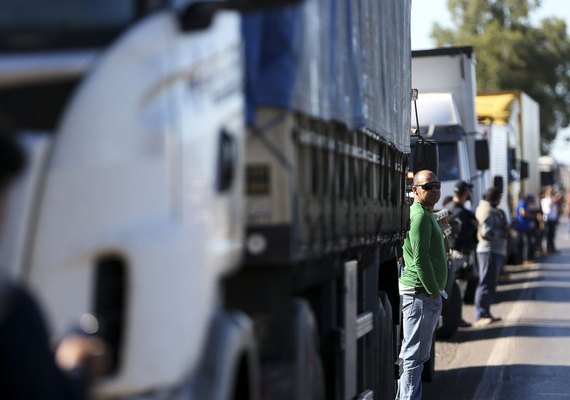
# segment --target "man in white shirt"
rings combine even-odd
[[[541,201],[541,205],[546,232],[547,252],[550,253],[556,253],[557,251],[555,247],[555,234],[559,217],[559,206],[558,204],[561,198],[561,194],[559,193],[554,194],[553,186],[549,185],[545,189],[544,195]]]

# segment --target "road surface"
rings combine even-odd
[[[567,221],[560,224],[557,239],[559,253],[540,258],[524,266],[506,266],[499,284],[496,303],[492,308],[493,315],[502,317],[502,321],[490,325],[484,328],[463,328],[448,342],[436,342],[436,370],[434,382],[424,384],[424,400],[459,400],[463,399],[486,400],[555,400],[570,399],[570,240],[566,234]],[[464,305],[463,318],[471,323],[474,319],[474,306]]]

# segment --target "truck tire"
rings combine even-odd
[[[521,248],[518,238],[518,232],[514,231],[514,234],[509,235],[507,239],[507,263],[511,265],[519,265],[523,263],[523,248]]]
[[[470,305],[474,304],[475,295],[476,287],[477,289],[478,280],[474,279],[472,279],[467,281],[464,294],[463,296],[463,300],[464,304]]]
[[[265,363],[262,367],[262,383],[264,396],[276,400],[325,400],[324,370],[319,351],[319,344],[317,328],[314,316],[307,301],[303,299],[295,299],[295,311],[291,322],[294,326],[293,335],[293,353],[290,358],[284,358]]]
[[[379,360],[380,364],[379,372],[379,383],[381,392],[379,393],[378,398],[383,399],[394,399],[395,393],[397,382],[395,378],[393,365],[396,357],[394,353],[395,349],[393,341],[394,340],[393,325],[392,306],[386,291],[379,291],[379,306],[384,317],[382,321],[381,333],[380,354]]]
[[[209,328],[206,343],[196,369],[190,373],[179,389],[179,394],[174,397],[178,399],[245,400],[261,400],[261,371],[259,363],[259,357],[253,322],[247,315],[239,311],[220,310],[216,311]]]
[[[462,310],[462,300],[461,293],[458,283],[454,282],[449,298],[444,302],[442,312],[442,326],[437,329],[435,333],[436,338],[446,340],[451,338],[456,333],[461,320]]]
[[[314,315],[307,301],[299,298],[296,302],[296,358],[295,362],[296,386],[296,394],[298,399],[317,400],[325,400],[325,391],[324,372],[319,350],[319,342],[318,331]]]

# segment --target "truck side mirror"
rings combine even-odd
[[[415,172],[427,169],[438,175],[439,169],[439,164],[438,147],[436,142],[431,140],[418,140],[412,148],[411,163],[412,170]]]
[[[540,181],[542,186],[552,185],[556,184],[555,183],[554,171],[541,171],[540,174]]]
[[[481,171],[488,170],[490,166],[490,161],[488,140],[486,139],[475,140],[475,154],[476,168]]]
[[[524,160],[519,160],[519,169],[520,179],[527,179],[529,176],[529,165],[528,161]]]
[[[501,176],[498,175],[493,177],[493,187],[497,188],[502,193],[504,193],[504,181],[502,176]]]

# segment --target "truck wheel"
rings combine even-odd
[[[261,387],[259,358],[253,322],[248,316],[239,311],[220,310],[216,311],[209,327],[206,343],[196,369],[189,373],[174,397],[182,400],[197,399],[228,400],[259,400],[261,396]]]
[[[262,398],[268,398],[278,400],[300,399],[307,400],[325,400],[325,393],[324,372],[319,350],[319,344],[318,331],[313,313],[305,299],[295,299],[295,310],[294,315],[290,322],[294,325],[292,353],[287,356],[262,364]]]
[[[306,300],[297,300],[296,309],[296,358],[295,362],[296,366],[296,378],[297,387],[296,393],[299,399],[316,400],[325,400],[325,391],[324,372],[319,350],[319,342],[318,331],[314,315]]]
[[[387,293],[383,291],[379,291],[379,316],[382,317],[380,337],[381,338],[380,347],[380,355],[379,360],[381,367],[379,371],[379,388],[380,392],[377,398],[391,399],[395,397],[395,389],[397,384],[394,373],[393,365],[396,357],[394,353],[395,349],[394,342],[392,306]]]
[[[313,313],[306,300],[302,299],[295,299],[295,314],[290,321],[293,326],[293,344],[292,353],[273,361],[264,363],[262,367],[262,398],[268,398],[278,400],[300,399],[315,400],[325,400],[324,370],[319,351],[319,342],[316,323]]]
[[[448,300],[444,302],[442,313],[442,326],[436,330],[435,336],[439,339],[443,339],[446,340],[451,338],[456,333],[461,320],[462,308],[462,302],[461,293],[458,283],[454,282],[450,296]]]
[[[516,238],[511,235],[507,238],[507,255],[508,253],[507,260],[508,264],[514,265],[518,265],[522,264],[523,260],[523,249],[519,242],[518,236],[518,232],[516,232]]]
[[[474,304],[475,295],[476,287],[477,289],[478,280],[472,279],[473,280],[468,280],[467,282],[463,299],[464,304],[466,304],[470,305]]]

